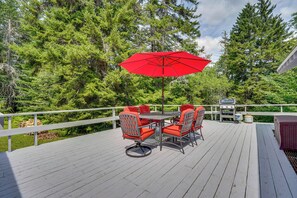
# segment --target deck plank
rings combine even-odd
[[[251,140],[251,145],[249,158],[248,173],[247,178],[246,197],[251,197],[256,198],[260,197],[260,191],[259,172],[259,164],[258,155],[257,136],[256,125],[253,125],[251,131],[252,135]]]
[[[270,131],[266,131],[265,128],[266,130],[265,126],[260,125],[261,130],[260,130],[263,134],[264,139],[267,151],[268,157],[269,162],[273,179],[274,186],[276,194],[276,197],[290,198],[292,196],[289,189],[284,175],[278,160],[277,156],[275,155],[271,141],[269,137],[270,134],[272,134],[272,130]]]
[[[272,124],[245,124],[221,123],[214,121],[205,121],[203,129],[205,140],[198,139],[198,146],[185,145],[185,155],[174,147],[164,146],[162,152],[153,140],[149,140],[147,144],[151,145],[153,150],[151,155],[141,159],[131,158],[125,155],[125,147],[133,143],[122,139],[120,129],[106,131],[41,145],[37,147],[29,147],[11,152],[0,153],[0,197],[56,197],[154,197],[260,197],[297,197],[297,177],[283,152],[279,149],[271,131]]]
[[[270,140],[270,151],[275,154],[275,155],[277,158],[278,164],[280,166],[281,170],[284,175],[286,181],[284,181],[284,184],[287,184],[291,193],[292,197],[297,197],[297,175],[293,173],[295,172],[294,171],[291,165],[287,159],[284,152],[283,151],[279,149],[279,146],[272,132],[273,126],[274,125],[266,124],[261,126],[265,127],[264,130],[266,132],[269,139],[268,141]]]
[[[276,197],[275,186],[274,188],[273,178],[269,161],[268,154],[265,141],[263,132],[261,128],[262,127],[257,126],[257,138],[258,142],[259,162],[260,184],[261,188],[261,197],[264,198],[272,198]]]

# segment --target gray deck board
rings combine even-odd
[[[283,152],[279,149],[271,131],[273,124],[244,124],[222,123],[214,121],[205,121],[203,129],[205,140],[197,139],[198,145],[186,145],[184,155],[175,147],[164,145],[161,152],[154,139],[145,142],[153,148],[152,155],[139,159],[131,158],[125,155],[125,147],[131,145],[131,141],[122,139],[120,129],[110,130],[33,147],[24,148],[8,153],[0,153],[0,197],[54,197],[157,197],[261,197],[297,197],[297,177]]]

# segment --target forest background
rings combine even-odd
[[[136,52],[153,51],[171,51],[182,50],[211,59],[211,55],[205,54],[204,49],[197,41],[200,36],[200,16],[196,9],[200,3],[196,0],[149,0],[145,1],[129,0],[29,0],[25,1],[9,0],[0,0],[0,112],[5,113],[91,108],[146,104],[161,104],[161,80],[130,74],[117,65]],[[181,104],[185,103],[200,104],[217,104],[219,99],[226,97],[236,98],[238,104],[297,104],[297,70],[292,70],[280,75],[276,73],[276,69],[297,44],[297,12],[292,15],[292,20],[288,23],[284,22],[281,15],[277,15],[272,12],[277,5],[273,5],[270,0],[260,0],[255,4],[246,4],[239,14],[230,32],[222,32],[222,39],[223,53],[217,62],[206,68],[203,72],[178,78],[166,78],[165,83],[165,104]],[[42,118],[44,123],[82,119],[90,118],[95,115],[88,113],[76,115],[60,115]],[[83,131],[94,130],[87,127]]]

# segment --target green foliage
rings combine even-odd
[[[288,25],[284,22],[280,15],[274,15],[273,11],[276,7],[268,0],[259,0],[257,4],[253,5],[247,3],[239,15],[236,22],[231,31],[229,38],[226,34],[223,38],[224,52],[217,64],[219,68],[218,70],[227,75],[228,79],[234,82],[233,93],[229,93],[233,96],[237,98],[239,103],[255,103],[260,104],[266,100],[258,100],[257,95],[262,93],[259,85],[266,84],[268,82],[262,82],[265,78],[262,77],[275,73],[277,68],[286,55],[291,51],[295,41],[291,39],[291,34],[288,30]],[[272,83],[273,80],[268,81]]]
[[[227,96],[229,90],[232,85],[227,79],[224,75],[218,75],[215,67],[207,67],[203,72],[183,77],[178,79],[170,84],[170,88],[171,104],[180,104],[184,103],[201,104],[214,104],[218,103],[218,100],[222,98]]]
[[[291,18],[290,22],[293,27],[293,29],[294,27],[296,32],[297,30],[297,12],[296,12],[292,14],[292,20]]]
[[[199,27],[200,27],[198,19],[200,17],[197,13],[198,0],[192,0],[181,1],[171,0],[167,1],[161,0],[150,0],[148,1],[142,1],[143,13],[141,17],[142,23],[141,33],[144,37],[143,42],[147,43],[146,44],[147,50],[152,51],[158,51],[185,50],[197,54],[202,50],[197,46],[196,40],[200,35]]]
[[[17,56],[11,51],[10,45],[18,42],[19,35],[18,34],[18,25],[19,27],[18,20],[19,16],[18,7],[18,1],[14,0],[5,0],[0,2],[0,103],[3,103],[4,106],[0,105],[0,111],[6,110],[7,111],[14,111],[16,108],[15,100],[16,94],[16,89],[17,69],[16,71]]]
[[[16,135],[12,136],[12,150],[16,150],[17,149],[26,147],[35,145],[34,144],[34,136],[32,135]],[[0,140],[0,152],[3,152],[7,151],[8,145],[7,147],[8,142],[7,137],[1,137]],[[39,140],[38,144],[42,144],[54,141],[65,139],[65,137],[58,137],[53,139]]]

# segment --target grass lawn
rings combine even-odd
[[[34,135],[26,135],[20,134],[22,135],[16,135],[12,136],[12,150],[16,150],[17,149],[26,147],[35,145],[34,144]],[[8,137],[1,137],[0,140],[0,152],[4,152],[8,150]],[[51,139],[38,140],[38,143],[39,145],[44,143],[51,142],[64,139],[69,138],[69,136],[67,137],[58,137]]]

